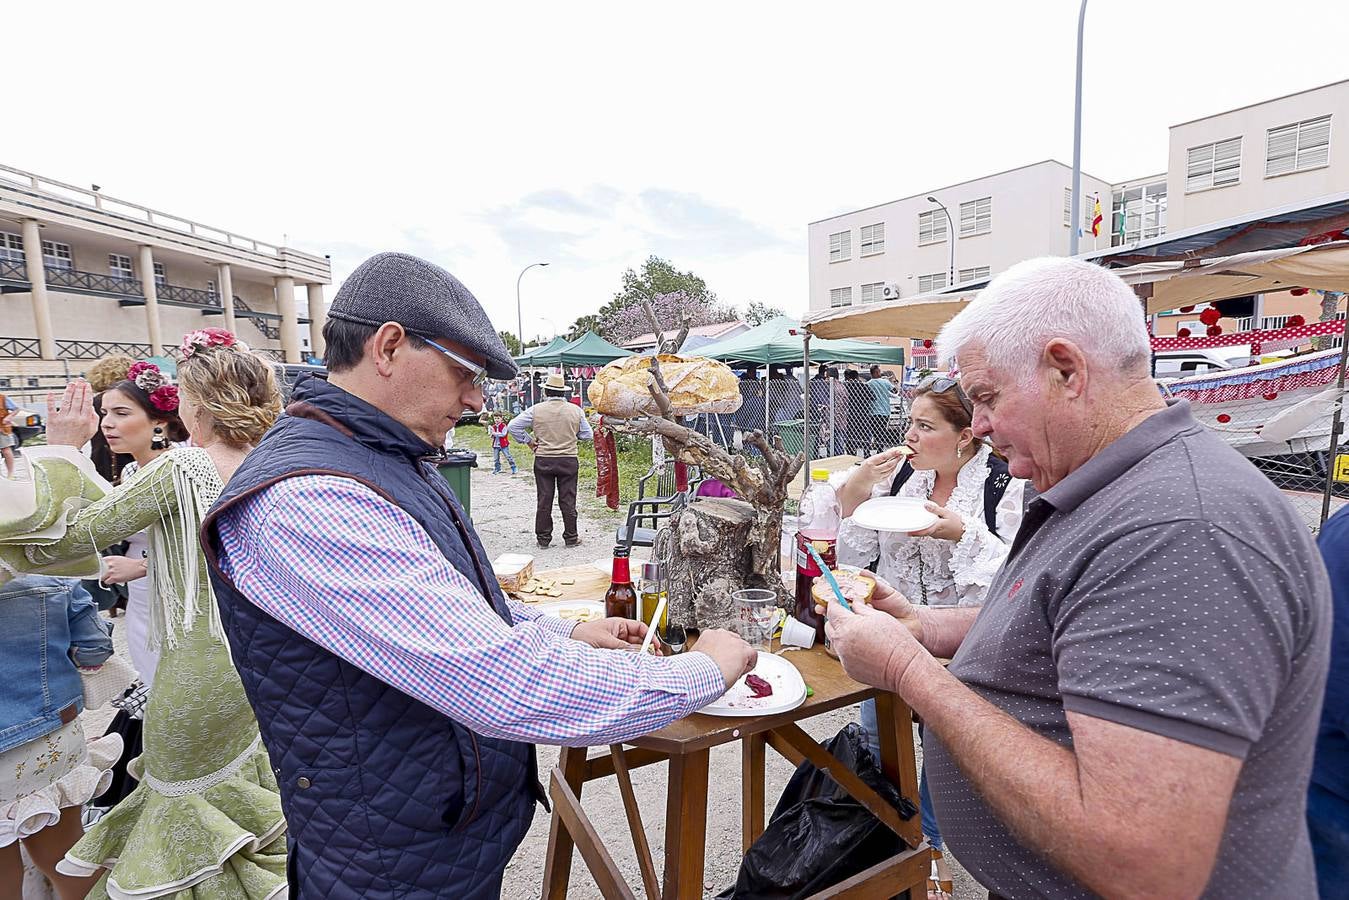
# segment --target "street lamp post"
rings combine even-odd
[[[1077,43],[1075,97],[1074,124],[1073,174],[1070,229],[1070,256],[1076,256],[1079,251],[1079,241],[1081,226],[1081,167],[1080,163],[1081,149],[1082,89],[1084,24],[1087,0],[1082,0],[1080,8]]]
[[[940,207],[947,219],[948,223],[948,231],[947,240],[949,248],[948,279],[947,287],[954,286],[954,248],[955,232],[952,218],[946,206],[932,196],[928,196],[926,199]]]
[[[524,353],[524,345],[521,306],[520,289],[520,283],[523,276],[529,269],[536,266],[545,267],[551,263],[545,262],[537,262],[529,265],[522,269],[517,278],[517,328],[520,352]]]

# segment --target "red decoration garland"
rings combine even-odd
[[[1179,312],[1184,313],[1190,313],[1194,311],[1196,305],[1188,305],[1179,308]]]
[[[1221,326],[1214,324],[1207,327],[1206,334],[1210,337],[1215,337],[1220,335],[1224,332]]]
[[[1199,318],[1202,323],[1208,326],[1213,326],[1217,324],[1222,317],[1220,312],[1216,308],[1210,307],[1202,311]]]
[[[1191,329],[1184,327],[1178,329],[1176,336],[1179,338],[1188,338],[1192,335]]]
[[[1231,422],[1231,415],[1224,413],[1219,415],[1215,418],[1219,423],[1224,424]]]
[[[1300,327],[1305,325],[1305,319],[1301,314],[1296,314],[1291,316],[1286,320],[1285,327]]]

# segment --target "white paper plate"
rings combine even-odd
[[[858,506],[851,517],[854,524],[867,529],[886,532],[909,533],[927,528],[938,521],[938,516],[926,509],[922,499],[911,497],[887,497],[871,498]]]
[[[604,618],[605,608],[603,602],[591,600],[572,600],[568,601],[554,601],[537,604],[537,608],[543,613],[579,622]],[[590,619],[575,618],[563,615],[564,611],[574,613],[585,610],[593,615]]]
[[[750,717],[776,714],[789,711],[801,705],[806,700],[806,685],[799,672],[791,662],[782,656],[760,652],[753,673],[772,684],[774,691],[772,695],[762,698],[753,698],[743,678],[717,700],[698,711],[702,714],[725,717]]]
[[[612,569],[613,557],[603,557],[592,561],[591,565],[597,570],[608,576],[612,576]],[[644,557],[638,556],[634,554],[630,558],[630,567],[635,577],[641,565],[649,560]]]

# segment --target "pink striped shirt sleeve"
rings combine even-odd
[[[513,627],[505,624],[471,581],[447,562],[421,526],[407,513],[354,480],[329,476],[301,476],[278,482],[219,518],[222,569],[248,598],[262,610],[334,654],[481,734],[505,739],[576,746],[599,745],[625,741],[657,729],[702,707],[724,693],[724,680],[711,657],[695,652],[672,658],[593,648],[567,638],[574,624],[512,601]]]

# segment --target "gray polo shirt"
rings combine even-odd
[[[950,672],[987,700],[1039,734],[1071,748],[1066,711],[1097,717],[1243,759],[1207,897],[1315,897],[1316,886],[1305,818],[1305,800],[1329,655],[1330,597],[1327,576],[1308,530],[1276,488],[1244,458],[1195,421],[1185,400],[1151,416],[1033,502],[982,609],[950,666]],[[984,886],[1009,897],[1078,898],[1093,895],[1015,839],[955,765],[946,749],[931,731],[925,740],[927,774],[944,841]]]

